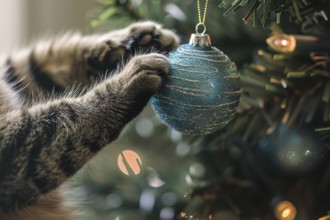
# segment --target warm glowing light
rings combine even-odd
[[[289,42],[287,40],[283,39],[281,42],[282,45],[284,46],[288,46]]]
[[[269,37],[266,41],[270,48],[277,52],[286,53],[290,53],[294,51],[296,47],[296,40],[294,36],[293,35],[279,34],[281,35],[277,35]]]
[[[280,201],[276,206],[274,211],[276,216],[277,220],[294,220],[296,216],[296,209],[294,205],[291,202],[287,201]]]
[[[266,70],[265,66],[259,65],[251,64],[252,67],[261,72],[265,72]],[[260,55],[262,55],[261,53]]]
[[[180,213],[181,217],[186,217],[187,215],[187,213],[186,212],[182,212]]]
[[[264,53],[262,50],[258,50],[257,54],[258,52],[258,55],[262,56]]]
[[[330,220],[330,213],[329,215],[319,218],[318,220]]]
[[[287,218],[290,214],[291,213],[291,209],[289,208],[285,209],[282,213],[282,217],[284,218]]]
[[[135,152],[130,150],[126,150],[122,152],[121,152],[119,156],[118,157],[118,161],[117,159],[118,166],[121,171],[122,172],[127,175],[136,175],[140,173],[141,171],[142,162],[139,155]]]
[[[289,45],[289,41],[285,39],[276,39],[275,41],[274,39],[274,44],[278,46],[284,47]]]

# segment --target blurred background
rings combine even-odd
[[[116,28],[121,28],[137,20],[144,19],[152,19],[161,22],[165,27],[179,29],[178,33],[182,38],[184,43],[189,39],[190,33],[194,30],[197,20],[197,12],[193,0],[179,1],[156,1],[145,2],[138,0],[133,0],[132,4],[134,8],[132,11],[139,9],[135,16],[131,14],[122,7],[118,7],[116,11],[111,10],[105,11],[102,16],[98,16],[100,12],[111,3],[116,1],[78,0],[14,0],[8,1],[4,0],[0,0],[0,23],[1,27],[0,34],[0,47],[3,53],[9,51],[13,48],[21,47],[42,38],[58,35],[67,31],[78,31],[85,34],[96,32],[104,32]],[[259,43],[263,42],[268,31],[261,28],[254,28],[250,25],[245,25],[242,21],[242,13],[240,12],[235,16],[225,17],[220,14],[217,6],[218,2],[212,1],[215,7],[209,9],[207,17],[215,19],[208,19],[207,23],[208,31],[213,37],[213,44],[217,45],[221,45],[221,49],[236,61],[239,66],[250,59],[251,52]],[[124,5],[129,1],[123,0],[118,3]]]
[[[92,31],[90,23],[90,19],[88,16],[92,9],[98,5],[98,2],[94,0],[55,0],[57,1],[49,0],[0,0],[0,47],[2,51],[8,51],[12,48],[16,48],[21,45],[25,45],[37,37],[39,38],[61,33],[69,30],[78,31],[85,33],[89,33]]]

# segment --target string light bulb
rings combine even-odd
[[[318,37],[310,35],[292,35],[282,34],[278,34],[272,36],[268,38],[267,39],[266,41],[270,48],[276,52],[287,54],[292,53],[307,53],[321,51],[329,51],[330,47],[330,44],[327,39],[319,39]]]
[[[280,34],[278,35],[272,36],[268,38],[267,39],[266,41],[267,43],[274,51],[282,53],[293,53],[291,52],[295,51],[296,45],[296,40],[294,36],[292,35]]]
[[[275,211],[275,216],[277,220],[295,220],[297,212],[295,207],[291,202],[287,201],[281,201],[275,206],[274,213]]]

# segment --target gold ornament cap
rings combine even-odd
[[[192,34],[190,38],[189,44],[195,46],[211,46],[211,40],[209,35],[207,34],[203,34],[195,33],[197,34]]]

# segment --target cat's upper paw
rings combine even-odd
[[[126,47],[131,50],[136,50],[141,49],[147,52],[153,51],[153,50],[157,51],[166,52],[170,51],[175,48],[179,46],[179,37],[172,31],[168,29],[164,29],[160,24],[150,21],[143,21],[145,22],[140,22],[132,24],[128,28],[128,36],[123,42]]]

